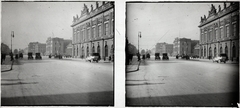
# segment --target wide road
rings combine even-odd
[[[50,59],[44,56],[43,60],[27,60],[25,56],[25,59],[16,61],[13,66],[13,71],[1,72],[1,103],[4,107],[4,105],[88,105],[102,105],[106,106],[113,105],[114,101],[113,82],[113,63],[92,63],[83,61],[75,60],[68,60]]]
[[[126,85],[127,97],[126,102],[127,106],[237,106],[238,99],[239,93],[238,89],[239,79],[239,75],[238,64],[221,63],[221,64],[208,61],[201,61],[184,60],[180,59],[170,58],[170,60],[164,60],[156,61],[152,59],[148,60],[142,61],[138,71],[132,72],[127,72]]]

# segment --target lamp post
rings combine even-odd
[[[11,34],[11,53],[12,51],[12,37],[14,37],[14,31],[12,31]]]
[[[139,50],[139,36],[141,39],[141,32],[139,32],[138,35],[138,53],[140,53]]]

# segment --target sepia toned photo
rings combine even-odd
[[[239,35],[239,2],[153,2],[127,2],[126,5],[126,86],[126,106],[131,107],[147,107],[151,106],[156,107],[236,107],[239,101]]]
[[[2,8],[1,13],[1,106],[108,106],[114,106],[114,36],[114,2],[110,1],[74,2],[41,2],[37,1],[33,2],[28,1],[10,2],[4,1],[0,3]]]

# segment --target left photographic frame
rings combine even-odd
[[[4,106],[114,106],[114,37],[114,1],[77,2],[73,1],[65,2],[20,1],[16,2],[2,1],[2,10],[1,14],[2,18],[1,29],[1,42],[2,49],[1,53],[2,57],[1,68],[1,105]]]

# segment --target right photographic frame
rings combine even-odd
[[[211,2],[206,2],[126,2],[126,61],[126,106],[135,107],[163,106],[198,107],[236,107],[239,102],[239,36],[239,2]]]

